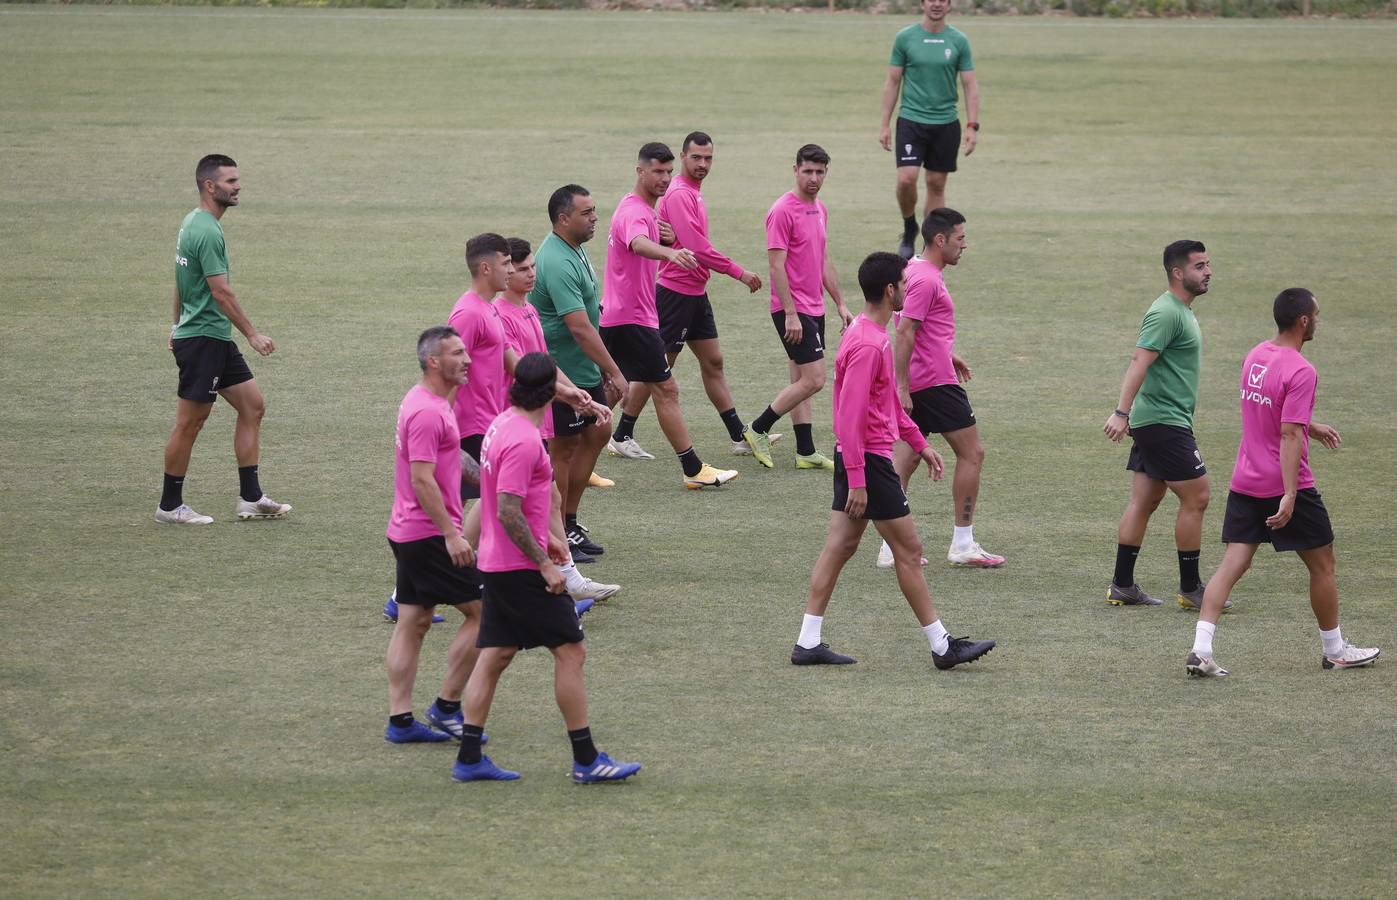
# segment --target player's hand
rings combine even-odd
[[[898,386],[898,392],[899,404],[904,411],[910,414],[913,409],[913,401],[909,389],[905,386]]]
[[[274,341],[270,338],[260,333],[255,332],[247,338],[249,345],[263,357],[269,356],[275,349]]]
[[[1311,435],[1320,441],[1323,446],[1329,449],[1336,449],[1342,444],[1342,439],[1337,430],[1330,426],[1318,423],[1311,423],[1309,430]]]
[[[446,548],[454,566],[463,568],[472,564],[475,559],[475,552],[463,535],[458,532],[451,535],[446,536]]]
[[[879,142],[885,151],[891,151],[892,136],[889,124],[884,124],[880,129]]]
[[[566,543],[550,532],[548,540],[547,552],[550,559],[559,566],[565,565],[571,561],[570,553]]]
[[[763,283],[761,279],[756,273],[744,271],[739,280],[748,287],[751,293],[755,293],[761,290]]]
[[[978,129],[966,128],[963,139],[963,149],[964,155],[968,156],[972,154],[976,146],[978,138]]]
[[[689,270],[697,269],[699,265],[697,258],[689,249],[682,249],[671,252],[670,261],[684,269]]]
[[[628,388],[628,383],[619,371],[604,377],[603,388],[607,401],[607,406],[614,406],[626,395]]]
[[[969,382],[972,377],[971,369],[961,358],[953,354],[952,357],[952,365],[959,382],[964,383]]]
[[[844,510],[851,519],[860,519],[867,509],[867,493],[866,488],[850,488]]]
[[[561,594],[565,587],[565,577],[555,563],[550,559],[544,562],[540,568],[540,573],[545,580],[548,591],[553,594]]]
[[[584,413],[593,401],[590,393],[580,388],[570,388],[558,387],[556,399],[564,403],[580,413]]]
[[[842,303],[837,306],[837,313],[841,321],[841,334],[851,325],[854,317],[850,310]]]
[[[1128,432],[1128,418],[1113,411],[1111,415],[1108,419],[1103,429],[1106,435],[1114,442],[1119,443]]]
[[[661,219],[657,219],[660,239],[660,245],[667,247],[672,246],[675,242],[675,236],[672,226],[665,220]]]
[[[944,460],[936,450],[929,446],[920,454],[922,458],[927,463],[929,476],[935,481],[940,481],[944,474]]]
[[[1281,499],[1277,512],[1266,519],[1266,525],[1273,530],[1283,528],[1292,518],[1295,502],[1295,496],[1287,493]]]
[[[794,312],[787,312],[785,318],[785,323],[783,335],[783,339],[787,344],[797,345],[801,343],[803,339],[803,328],[798,313]]]
[[[580,412],[584,417],[591,416],[596,419],[596,425],[604,428],[610,425],[612,418],[612,413],[611,409],[601,404],[589,399],[588,403]]]

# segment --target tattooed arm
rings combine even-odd
[[[509,538],[530,561],[537,565],[551,593],[561,593],[565,582],[564,577],[558,567],[548,556],[544,548],[539,545],[530,529],[522,509],[522,497],[500,491],[497,495],[498,505],[497,517]]]
[[[462,449],[461,454],[462,483],[477,488],[480,484],[480,471],[478,462],[468,453]]]

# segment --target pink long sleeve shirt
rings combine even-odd
[[[891,459],[893,443],[900,438],[920,454],[928,443],[898,401],[894,375],[892,346],[886,329],[861,313],[843,335],[836,357],[833,393],[833,422],[837,451],[841,454],[850,489],[866,487],[864,454],[874,454]]]
[[[658,217],[670,224],[674,232],[676,249],[687,249],[694,253],[700,264],[697,269],[688,270],[668,261],[662,262],[659,268],[658,283],[668,289],[684,295],[697,296],[705,293],[711,272],[718,272],[740,280],[744,269],[714,248],[708,237],[708,219],[700,185],[679,174],[674,177],[668,189],[658,202]]]

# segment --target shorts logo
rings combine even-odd
[[[1195,466],[1195,470],[1204,468],[1203,462],[1201,456],[1201,452],[1196,449],[1193,452],[1195,456],[1198,461],[1198,465]]]
[[[904,144],[904,151],[909,159],[912,155],[913,148],[911,143]]]

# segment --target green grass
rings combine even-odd
[[[717,165],[706,189],[717,246],[759,266],[764,209],[790,185],[789,156],[807,140],[829,148],[832,247],[851,301],[858,260],[895,239],[890,160],[876,145],[877,98],[894,20],[851,16],[305,12],[0,8],[0,317],[0,507],[3,523],[0,652],[0,889],[6,896],[761,895],[1390,895],[1393,887],[1397,667],[1323,674],[1298,560],[1263,552],[1217,637],[1229,682],[1192,684],[1181,673],[1194,619],[1176,609],[1120,611],[1101,603],[1126,486],[1123,451],[1101,436],[1143,308],[1162,290],[1158,252],[1171,239],[1196,236],[1210,245],[1215,289],[1199,303],[1206,358],[1198,432],[1214,480],[1204,559],[1210,571],[1238,429],[1234,389],[1244,351],[1270,334],[1269,298],[1292,283],[1313,287],[1325,307],[1312,357],[1321,372],[1319,415],[1345,434],[1342,451],[1315,451],[1319,481],[1335,520],[1346,635],[1392,648],[1397,625],[1389,516],[1397,434],[1391,305],[1397,58],[1391,24],[967,22],[984,91],[982,146],[951,181],[950,202],[968,215],[971,249],[950,278],[988,459],[976,536],[1011,560],[1001,572],[927,571],[950,629],[999,639],[1001,648],[966,671],[934,672],[912,618],[868,546],[843,577],[826,635],[862,662],[848,671],[798,671],[785,663],[829,509],[825,478],[741,460],[742,479],[721,493],[680,491],[674,461],[601,463],[619,487],[589,496],[583,516],[609,550],[597,574],[626,584],[625,594],[588,617],[589,688],[600,745],[646,769],[620,789],[572,789],[545,655],[527,654],[506,677],[490,725],[494,755],[526,776],[515,786],[451,786],[448,749],[383,745],[385,626],[377,615],[393,573],[385,540],[394,408],[415,377],[411,343],[464,289],[463,241],[483,229],[541,239],[548,191],[567,180],[589,185],[607,212],[628,188],[634,147],[701,127],[717,136]],[[268,397],[263,483],[297,508],[286,523],[234,525],[230,411],[219,404],[196,450],[185,496],[219,523],[176,533],[151,522],[175,379],[166,344],[174,231],[193,202],[192,163],[215,149],[240,161],[244,204],[225,219],[239,297],[281,349],[253,365]],[[738,408],[750,418],[773,396],[785,370],[762,302],[722,278],[713,291]],[[1165,500],[1140,561],[1140,582],[1159,593],[1172,587],[1172,500]],[[940,558],[950,530],[947,488],[920,480],[911,497],[931,557]],[[686,359],[680,387],[700,451],[720,462],[724,436]],[[431,633],[418,685],[419,710],[437,686],[447,634]],[[829,448],[828,391],[817,405],[817,439]],[[648,414],[636,436],[657,453],[664,442]]]

